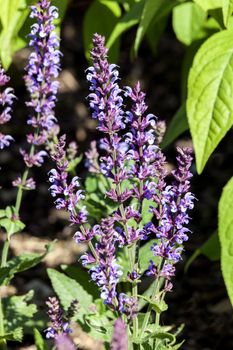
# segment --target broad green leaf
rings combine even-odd
[[[232,289],[233,281],[233,176],[224,188],[219,202],[219,219],[218,223],[219,231],[219,235],[221,250],[221,266],[223,277],[230,300],[233,305],[233,287]]]
[[[178,6],[174,7],[172,20],[174,32],[175,32],[177,39],[186,45],[190,45],[193,41],[202,38],[202,33],[201,31],[207,17],[207,14],[201,7],[194,3],[183,3]]]
[[[225,27],[228,27],[230,17],[231,17],[233,10],[233,0],[222,0],[222,4],[223,18],[224,23]]]
[[[194,145],[198,173],[201,173],[209,157],[223,137],[231,127],[233,123],[233,72],[232,68],[233,64],[233,48],[232,44],[233,36],[233,30],[225,30],[215,34],[202,45],[195,56],[192,67],[189,74],[188,87],[187,114]]]
[[[23,336],[23,328],[21,327],[17,327],[14,331],[6,333],[7,334],[1,335],[0,336],[0,341],[2,340],[22,342]]]
[[[153,0],[147,0],[143,9],[139,25],[137,31],[134,46],[134,52],[136,56],[142,40],[145,35],[147,30],[149,26],[152,21],[158,21],[163,17],[167,15],[177,3],[177,1],[175,0],[157,0],[156,2]]]
[[[161,37],[166,27],[168,20],[168,16],[164,16],[159,20],[158,21],[156,20],[151,22],[146,32],[146,38],[151,50],[154,56],[157,52],[157,48]]]
[[[25,21],[29,13],[29,6],[35,2],[34,0],[0,0],[0,6],[1,10],[0,15],[0,19],[3,27],[2,31],[0,35],[0,55],[2,63],[5,69],[8,69],[11,63],[12,58],[12,54],[16,51],[15,47],[19,48],[19,42],[17,41],[18,33],[20,29]]]
[[[110,48],[123,33],[131,28],[137,24],[138,24],[141,17],[142,12],[144,4],[145,4],[145,0],[143,0],[139,2],[134,4],[130,10],[130,11],[125,14],[124,15],[117,23],[111,33],[109,38],[107,42],[107,47]]]
[[[32,298],[34,294],[32,290],[25,295],[21,296],[14,296],[7,298],[3,299],[3,303],[5,311],[5,318],[7,321],[6,327],[7,332],[12,332],[18,327],[22,327],[20,326],[24,325],[24,328],[26,323],[33,318],[34,318],[37,311],[37,307],[35,304],[31,304],[29,303]]]
[[[62,265],[61,267],[64,272],[70,277],[78,282],[84,289],[89,294],[93,296],[93,299],[97,299],[99,296],[98,289],[96,288],[96,284],[90,279],[90,275],[87,270],[85,270],[82,266],[77,264],[78,265]]]
[[[38,329],[34,328],[34,339],[37,350],[48,350],[48,348],[45,342],[45,341],[42,336]]]
[[[220,8],[222,7],[222,1],[226,1],[224,0],[194,0],[194,2],[204,9],[206,11],[213,9]]]
[[[25,271],[35,266],[43,260],[43,259],[49,251],[51,246],[47,246],[46,248],[46,252],[43,254],[30,253],[28,254],[23,254],[19,256],[15,257],[8,261],[7,265],[3,267],[0,268],[0,285],[4,284],[5,285],[9,283],[11,281],[15,274],[20,272]]]
[[[48,269],[47,272],[52,284],[54,290],[56,294],[57,294],[64,309],[67,310],[73,300],[78,300],[79,304],[78,303],[79,307],[77,315],[77,319],[81,321],[83,320],[83,316],[89,313],[89,307],[93,301],[92,296],[86,292],[80,284],[75,280],[68,277],[64,274],[57,271],[53,269]]]
[[[90,50],[92,46],[92,39],[94,32],[105,36],[107,42],[109,34],[110,34],[117,23],[118,19],[121,15],[121,10],[119,4],[112,0],[95,0],[90,6],[86,12],[84,19],[83,28],[83,38],[85,49],[85,54],[88,60],[90,57]],[[114,44],[109,51],[109,56],[110,60],[115,61],[116,63],[119,49],[119,40]]]
[[[175,114],[170,123],[166,132],[163,140],[161,144],[162,148],[166,148],[168,146],[177,138],[182,134],[189,128],[186,113],[186,108],[185,103],[183,103]]]
[[[220,246],[218,234],[217,232],[214,232],[209,238],[200,248],[196,249],[189,259],[188,260],[185,266],[185,272],[187,272],[187,271],[191,265],[200,254],[202,254],[212,261],[216,261],[220,260]]]

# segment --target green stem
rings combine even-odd
[[[2,253],[1,263],[1,267],[5,267],[7,262],[7,258],[10,244],[10,242],[8,238],[6,238],[6,242],[5,240]]]
[[[2,298],[0,294],[0,334],[2,337],[5,333],[4,326],[4,315],[3,311]],[[0,340],[0,350],[7,350],[7,345],[5,340]],[[1,286],[0,288],[1,290]]]
[[[4,314],[2,302],[1,287],[0,288],[0,334],[2,337],[5,333],[4,324]],[[6,265],[7,259],[9,247],[10,243],[8,239],[5,240],[2,253],[1,263],[1,267],[7,266]],[[0,341],[0,349],[3,350],[7,350],[7,345],[5,340],[1,340],[3,341]]]
[[[152,309],[153,309],[153,305],[151,304],[149,304],[148,307],[146,314],[144,318],[142,327],[141,332],[140,338],[142,339],[146,330],[150,317]],[[158,276],[155,285],[154,291],[152,294],[152,300],[156,297],[159,292],[160,288],[160,279],[159,274],[163,264],[163,260],[161,260],[158,266]],[[156,321],[156,325],[159,325],[157,322],[159,322],[160,318],[160,316],[158,316],[157,317],[158,313],[156,313]]]

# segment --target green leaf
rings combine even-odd
[[[188,85],[187,115],[194,145],[197,165],[197,172],[201,173],[209,157],[226,133],[231,127],[233,123],[233,72],[232,68],[233,64],[233,49],[232,45],[233,35],[233,30],[225,30],[215,34],[202,45],[195,56],[193,64],[189,74]]]
[[[93,301],[93,297],[85,291],[81,285],[75,280],[68,277],[64,274],[57,271],[53,269],[48,269],[47,272],[52,284],[54,290],[58,296],[63,307],[66,311],[70,305],[72,301],[77,300],[79,303],[79,307],[77,315],[77,320],[83,321],[83,316],[90,312],[89,307]]]
[[[233,287],[232,289],[233,281],[233,214],[233,176],[224,188],[219,202],[219,218],[218,222],[219,230],[219,235],[221,250],[221,266],[223,277],[230,300],[233,306]]]
[[[158,21],[163,17],[167,15],[177,3],[177,1],[175,0],[157,0],[156,2],[153,0],[147,0],[143,9],[143,10],[140,21],[137,31],[134,46],[134,54],[137,55],[138,50],[142,40],[146,33],[149,26],[152,21]]]
[[[189,127],[186,115],[186,108],[185,103],[183,103],[175,114],[170,123],[166,132],[163,140],[161,144],[162,148],[166,148],[168,146],[177,138],[183,133],[188,130]]]
[[[207,14],[201,7],[194,3],[184,3],[174,7],[172,20],[174,32],[175,32],[177,39],[186,45],[190,45],[194,40],[200,39],[202,35],[201,31],[207,17]]]
[[[77,165],[80,164],[81,160],[82,162],[83,155],[81,155],[77,157],[76,158],[69,162],[67,169],[68,172],[70,172],[74,171]]]
[[[109,37],[109,33],[111,33],[117,22],[119,17],[121,16],[121,10],[119,4],[112,0],[95,0],[90,6],[86,12],[84,19],[83,28],[83,38],[85,49],[85,54],[88,60],[90,57],[90,50],[92,46],[92,39],[94,32],[105,36],[106,42]],[[109,51],[109,57],[111,61],[117,61],[118,54],[119,48],[119,40],[114,44]]]
[[[167,310],[168,308],[168,306],[164,300],[157,301],[147,297],[143,295],[138,295],[138,297],[144,299],[148,304],[152,305],[153,309],[158,313],[161,313]]]
[[[202,254],[212,261],[216,261],[220,260],[220,246],[218,234],[217,232],[214,232],[209,238],[200,248],[196,249],[189,259],[188,260],[185,266],[185,271],[186,273],[191,265],[200,254]]]
[[[212,261],[218,261],[220,258],[220,244],[218,234],[217,232],[214,232],[210,237],[200,248],[200,252]]]
[[[194,0],[195,3],[199,5],[199,6],[203,8],[203,10],[207,11],[212,9],[221,8],[222,6],[222,2],[223,0]]]
[[[145,243],[139,250],[139,257],[140,269],[143,274],[146,270],[147,270],[149,265],[149,261],[152,260],[156,263],[157,258],[153,256],[152,251],[151,253],[150,247],[158,240],[154,239]]]
[[[1,267],[0,270],[0,285],[4,284],[5,285],[6,285],[11,281],[15,274],[20,272],[25,271],[35,266],[43,260],[43,259],[47,254],[49,252],[50,246],[47,246],[44,254],[39,254],[33,253],[27,254],[23,254],[19,256],[15,257],[8,261],[7,265],[5,267]]]
[[[150,200],[144,199],[142,205],[142,216],[141,223],[139,223],[143,226],[147,223],[151,221],[153,216],[153,214],[150,210],[151,206],[152,208],[156,207],[156,205],[154,201]]]
[[[13,341],[22,342],[23,335],[23,331],[22,327],[20,327],[16,328],[14,331],[4,334],[5,335],[0,335],[0,340],[8,340]]]
[[[34,0],[0,0],[0,6],[1,10],[0,15],[0,19],[3,27],[2,31],[0,35],[0,55],[4,68],[7,70],[11,63],[13,53],[19,48],[18,33],[25,21],[29,13],[29,6],[35,2]]]
[[[99,296],[98,289],[92,280],[90,280],[90,275],[87,270],[86,270],[81,266],[77,264],[78,265],[62,265],[61,267],[64,272],[70,277],[79,283],[84,289],[87,293],[93,296],[93,299],[97,299]]]
[[[3,299],[3,303],[5,311],[5,318],[7,321],[6,327],[7,332],[14,332],[15,329],[24,325],[24,328],[27,321],[28,321],[35,317],[35,315],[37,312],[37,306],[34,304],[30,304],[29,302],[33,297],[34,293],[31,289],[26,295],[20,296],[14,296],[7,298]]]
[[[97,313],[96,315],[91,315],[85,318],[86,325],[90,328],[87,331],[90,336],[96,339],[101,340],[109,343],[112,337],[113,327],[113,322],[108,320],[109,319],[106,314],[101,315]]]
[[[98,187],[98,185],[97,178],[94,176],[88,176],[85,181],[85,188],[87,192],[91,193],[96,191]]]
[[[222,3],[223,19],[225,27],[227,28],[229,23],[229,20],[232,14],[233,10],[233,0],[223,0]]]
[[[130,10],[130,11],[125,14],[118,22],[115,26],[111,33],[107,42],[107,47],[110,48],[123,33],[131,28],[137,24],[138,24],[141,17],[142,11],[146,0],[142,0],[142,1],[135,3]]]
[[[38,330],[39,329],[34,328],[34,339],[37,350],[48,350],[48,348],[45,342],[45,341],[42,336]]]
[[[15,209],[12,205],[12,207],[9,206],[5,208],[7,209],[1,211],[0,227],[2,227],[6,229],[8,239],[13,234],[19,231],[23,230],[24,226],[25,227],[24,223],[17,218],[18,219],[14,218],[17,217],[17,214],[15,214]]]
[[[166,27],[168,20],[168,16],[164,16],[159,20],[158,21],[156,20],[151,22],[146,32],[146,38],[152,52],[154,56],[155,56],[157,52],[157,48],[159,43],[159,41]]]

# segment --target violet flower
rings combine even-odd
[[[132,296],[129,296],[123,293],[120,293],[119,296],[119,310],[121,313],[126,315],[129,320],[132,320],[137,316],[138,312],[138,299]]]
[[[102,219],[99,232],[98,233],[100,237],[99,241],[96,245],[96,255],[97,253],[99,263],[93,266],[90,270],[90,274],[93,281],[100,287],[101,291],[101,296],[105,303],[112,307],[116,307],[116,298],[117,294],[116,289],[117,283],[119,282],[119,278],[122,274],[120,267],[116,262],[115,249],[116,240],[115,239],[114,220],[111,218],[105,218],[107,219]]]
[[[49,180],[52,185],[51,185],[49,189],[52,196],[56,198],[55,205],[57,209],[64,209],[68,211],[70,216],[70,221],[74,224],[84,224],[87,220],[87,213],[84,205],[79,211],[77,207],[79,202],[85,198],[83,192],[80,188],[79,180],[77,176],[73,177],[69,183],[68,178],[68,173],[67,169],[69,163],[66,157],[65,147],[66,147],[65,135],[60,137],[59,141],[57,145],[55,145],[55,151],[51,157],[55,161],[57,169],[52,169],[49,173]]]
[[[11,115],[12,109],[11,107],[13,103],[13,100],[15,97],[13,89],[9,87],[8,87],[1,91],[0,89],[0,105],[2,108],[0,112],[0,125],[7,123],[11,119]],[[11,141],[13,141],[13,140],[12,136],[8,135],[6,135],[0,132],[0,149],[2,149],[9,146]],[[10,79],[5,73],[4,69],[0,67],[0,88],[4,87],[9,81]]]
[[[165,188],[162,193],[161,206],[161,212],[154,210],[155,213],[159,222],[159,226],[150,225],[151,232],[155,234],[158,239],[158,243],[156,243],[150,248],[155,256],[159,256],[163,258],[163,263],[161,268],[160,275],[166,279],[166,283],[170,290],[171,288],[171,283],[167,284],[175,273],[175,269],[174,264],[181,260],[181,254],[183,250],[183,243],[188,240],[188,233],[191,231],[186,227],[189,222],[188,210],[193,209],[195,196],[189,191],[190,185],[190,179],[192,175],[190,172],[190,168],[192,160],[191,149],[187,148],[177,148],[178,153],[177,160],[178,165],[176,170],[172,172],[174,179],[173,183]],[[147,274],[152,275],[155,268],[152,263]]]
[[[127,330],[126,326],[124,322],[121,318],[119,318],[115,321],[114,328],[110,350],[128,350],[128,339]]]
[[[39,0],[36,6],[31,6],[31,12],[30,17],[36,19],[36,23],[32,25],[31,29],[29,46],[33,49],[29,57],[29,62],[26,68],[25,82],[31,98],[27,105],[32,108],[33,112],[27,123],[35,129],[34,133],[27,134],[27,140],[31,145],[38,146],[48,144],[49,139],[57,128],[56,119],[54,113],[56,98],[59,82],[55,80],[58,76],[60,69],[60,61],[59,40],[55,32],[54,20],[58,17],[58,12],[56,7],[51,5],[50,0]],[[46,154],[46,151],[28,153],[23,149],[21,153],[27,166],[39,166],[43,163],[43,159]]]
[[[65,334],[59,334],[56,338],[55,340],[56,350],[76,350],[76,347],[69,337]]]
[[[102,173],[107,177],[111,178],[116,186],[115,187],[119,186],[122,181],[128,177],[124,168],[125,154],[127,145],[124,143],[119,135],[119,131],[125,128],[125,117],[122,109],[123,105],[123,100],[121,96],[122,91],[119,87],[118,82],[118,77],[119,73],[115,64],[109,64],[107,57],[107,50],[104,45],[105,41],[104,37],[94,33],[93,40],[93,48],[91,51],[91,55],[93,63],[92,67],[88,68],[87,73],[87,79],[90,84],[90,88],[91,92],[88,97],[90,107],[92,111],[92,116],[94,119],[98,119],[98,129],[104,133],[107,136],[101,140],[101,148],[105,149],[106,155],[100,158],[101,163],[100,165]],[[120,197],[120,193],[114,188],[111,193],[107,193],[108,196],[115,201],[124,202],[127,198]],[[121,172],[117,170],[121,168]]]
[[[89,171],[89,172],[98,174],[98,173],[102,172],[100,171],[99,158],[99,154],[97,148],[97,144],[95,140],[93,140],[90,145],[89,151],[85,152],[86,160],[85,164]]]
[[[68,322],[64,321],[64,318],[63,313],[58,300],[56,297],[50,297],[46,303],[49,309],[48,311],[48,315],[50,319],[52,325],[45,330],[46,334],[46,338],[57,338],[58,335],[63,334],[67,335],[71,333],[72,331],[70,327]]]

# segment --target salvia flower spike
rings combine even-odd
[[[55,32],[54,20],[58,17],[58,12],[56,7],[51,5],[50,1],[46,0],[40,0],[36,5],[31,7],[31,12],[30,17],[36,20],[31,29],[29,46],[33,49],[29,57],[29,62],[26,68],[25,82],[30,96],[30,101],[27,102],[27,106],[31,107],[32,113],[27,123],[34,128],[34,132],[27,135],[27,139],[28,143],[34,146],[40,146],[49,145],[49,140],[57,134],[59,130],[54,112],[58,88],[59,85],[57,79],[60,69],[60,61],[59,40]],[[21,153],[27,166],[29,167],[36,166],[41,166],[47,153],[43,150],[36,153],[33,147],[33,151],[29,152],[21,149]]]
[[[0,125],[7,123],[11,119],[12,107],[13,101],[15,97],[13,89],[10,87],[5,87],[5,86],[9,81],[10,79],[6,74],[4,70],[0,64],[0,108],[1,106],[0,115]],[[13,137],[9,135],[6,135],[0,132],[0,149],[2,149],[9,146],[11,141],[13,141]]]
[[[110,350],[128,350],[128,341],[127,330],[126,326],[124,322],[121,318],[118,318],[115,322],[114,326],[114,330],[111,345]]]
[[[61,308],[60,304],[57,298],[55,297],[50,297],[46,303],[48,307],[48,314],[52,325],[45,330],[46,334],[46,338],[56,338],[61,334],[67,335],[71,333],[72,331],[69,325],[69,322],[65,321],[64,320],[63,312]]]
[[[96,142],[92,142],[91,149],[86,154],[89,172],[101,174],[108,178],[109,187],[105,195],[114,202],[114,207],[108,216],[101,219],[99,224],[89,226],[86,209],[82,204],[86,199],[84,191],[81,187],[80,180],[76,176],[69,182],[68,177],[68,158],[65,149],[65,136],[61,137],[52,156],[56,164],[56,169],[51,170],[49,179],[52,184],[50,188],[52,196],[56,197],[55,205],[59,209],[66,209],[69,213],[71,223],[79,225],[74,237],[77,243],[87,243],[90,249],[80,259],[84,267],[88,265],[88,270],[92,279],[100,289],[102,299],[112,310],[122,316],[130,328],[133,324],[133,334],[136,338],[139,334],[138,315],[139,298],[137,285],[140,281],[142,273],[137,253],[140,246],[140,242],[149,238],[157,238],[151,249],[151,257],[155,256],[157,260],[149,260],[146,275],[152,276],[157,280],[155,293],[151,297],[153,301],[164,297],[165,293],[172,290],[171,278],[175,273],[175,264],[180,261],[184,243],[188,238],[189,231],[187,227],[189,220],[188,211],[193,209],[194,196],[190,191],[191,165],[192,157],[190,148],[178,148],[177,167],[171,174],[172,180],[167,180],[166,159],[159,146],[165,130],[164,122],[158,121],[154,115],[147,113],[146,99],[139,82],[133,88],[125,87],[123,91],[118,85],[119,75],[117,65],[109,64],[105,44],[105,39],[96,33],[93,38],[93,47],[91,54],[93,65],[87,71],[87,79],[90,85],[90,92],[88,99],[93,118],[98,120],[98,128],[104,135],[99,144],[104,156],[99,156]],[[122,320],[118,319],[116,323],[111,349],[126,350],[127,346],[126,328]],[[132,284],[130,289],[126,291],[118,287],[123,271],[118,254],[122,247],[129,261],[129,266],[126,272],[126,281]],[[147,222],[143,221],[143,204],[150,200],[149,212],[151,218]],[[141,337],[146,330],[152,308],[151,303],[142,325]],[[122,95],[131,102],[131,111],[125,111],[125,105]],[[95,238],[95,244],[91,243]]]

